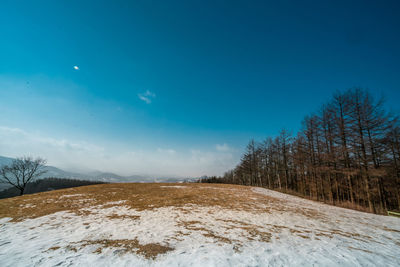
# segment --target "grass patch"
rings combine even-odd
[[[255,211],[258,206],[253,204],[256,196],[263,204],[271,204],[279,200],[273,198],[257,194],[251,191],[251,187],[232,185],[185,184],[185,188],[172,186],[180,184],[134,183],[126,183],[124,184],[104,184],[79,187],[21,196],[0,200],[0,218],[7,217],[11,217],[13,222],[23,220],[27,218],[35,218],[63,211],[71,212],[81,216],[86,216],[90,214],[90,210],[84,209],[100,205],[104,207],[123,206],[139,211],[173,206],[177,208],[192,204],[197,206],[218,207],[241,211],[246,210]],[[265,212],[265,208],[258,208],[261,211]]]
[[[104,248],[114,248],[121,249],[121,253],[135,253],[141,255],[147,259],[155,259],[158,255],[166,253],[173,250],[173,248],[156,243],[142,244],[141,245],[137,239],[129,240],[131,239],[119,239],[117,240],[104,239],[100,240],[84,240],[78,243],[80,248],[88,246],[98,246],[94,253],[102,253]]]

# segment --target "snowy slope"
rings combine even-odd
[[[157,197],[181,196],[188,200],[193,192],[215,199],[216,204],[229,198],[229,203],[214,205],[206,199],[180,205],[176,204],[146,208],[133,208],[128,200],[109,201],[100,205],[84,204],[91,203],[92,195],[83,193],[82,189],[70,189],[50,200],[61,203],[73,203],[79,211],[60,211],[43,216],[14,222],[8,217],[0,219],[0,266],[184,266],[396,266],[400,266],[400,218],[369,214],[331,206],[260,188],[210,185],[153,185],[159,187]],[[156,244],[169,249],[150,258],[140,252],[140,245]],[[27,197],[20,205],[21,210],[34,208]],[[127,240],[134,241],[137,247],[131,251],[122,244]],[[120,240],[121,244],[113,246],[105,246],[105,241],[98,240]],[[110,195],[119,194],[115,186],[109,190]],[[147,197],[136,194],[135,203]],[[241,208],[231,201],[236,198]]]

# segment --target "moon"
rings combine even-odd
[[[75,65],[75,66],[72,67],[76,70],[79,70],[79,67]]]

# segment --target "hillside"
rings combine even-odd
[[[400,219],[355,211],[331,206],[261,188],[227,185],[205,184],[132,184],[104,184],[59,190],[0,200],[0,262],[2,266],[112,266],[287,266],[291,265],[348,266],[374,265],[385,266],[399,266],[400,234]]]

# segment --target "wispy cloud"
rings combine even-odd
[[[0,155],[5,156],[17,157],[22,155],[39,156],[46,158],[50,164],[54,164],[60,167],[66,167],[84,165],[85,158],[89,159],[93,155],[104,155],[104,148],[84,141],[73,141],[62,138],[56,138],[45,136],[39,133],[29,132],[22,129],[4,126],[0,126],[0,145],[1,151]]]
[[[159,153],[167,154],[172,155],[176,153],[177,152],[173,149],[166,149],[158,148],[157,151]]]
[[[226,152],[231,150],[231,148],[225,143],[221,145],[219,144],[216,145],[216,150],[222,152]]]
[[[148,174],[162,176],[184,176],[221,175],[225,171],[234,168],[241,156],[232,148],[225,144],[208,150],[187,148],[182,150],[169,147],[151,147],[140,149],[132,145],[120,147],[118,143],[104,143],[96,144],[80,140],[50,136],[44,133],[0,125],[0,156],[16,157],[24,155],[45,157],[50,165],[62,168],[68,170],[97,170],[116,173],[124,175],[141,174]]]
[[[8,127],[0,126],[0,135],[3,139],[7,139],[11,141],[14,140],[20,140],[20,144],[26,143],[42,145],[48,147],[52,147],[64,150],[65,151],[84,151],[92,153],[96,152],[100,152],[104,149],[95,145],[85,142],[74,142],[69,140],[63,139],[57,139],[49,137],[44,137],[38,134],[27,132],[21,129]]]
[[[148,90],[147,90],[143,93],[139,93],[138,95],[139,99],[143,101],[148,104],[150,104],[152,101],[156,96],[156,94]]]

